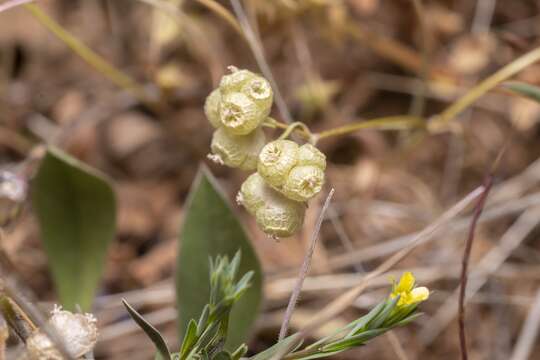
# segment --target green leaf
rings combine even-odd
[[[180,355],[181,358],[184,358],[188,353],[191,349],[192,345],[194,345],[197,339],[197,323],[192,319],[189,323],[183,341],[181,348]]]
[[[43,243],[48,259],[52,274],[62,305],[69,310],[75,310],[77,304],[85,311],[90,309],[103,269],[108,245],[115,238],[116,208],[115,197],[111,186],[105,177],[93,169],[55,148],[49,148],[32,183],[32,202],[41,230]]]
[[[400,297],[401,296],[396,296],[395,298],[387,300],[384,306],[374,319],[367,324],[368,329],[376,329],[380,327],[387,319],[390,315],[393,310],[395,309]]]
[[[512,91],[517,93],[522,96],[530,99],[537,102],[540,102],[540,87],[539,87],[525,83],[514,81],[508,82],[503,83],[503,87],[510,89]]]
[[[277,354],[281,351],[287,350],[287,354],[292,352],[299,348],[303,342],[299,332],[294,334],[289,336],[262,352],[254,356],[249,358],[249,360],[269,360],[273,358]]]
[[[351,336],[361,330],[377,316],[378,316],[383,309],[386,305],[386,302],[381,302],[383,303],[380,303],[372,309],[369,313],[362,317],[354,321],[354,328],[349,332],[348,336]]]
[[[226,349],[233,350],[247,340],[251,328],[258,314],[262,296],[262,278],[260,264],[245,232],[212,174],[206,167],[201,167],[190,192],[186,214],[180,234],[180,253],[177,259],[176,278],[177,301],[179,312],[179,330],[183,335],[189,320],[199,318],[204,306],[208,303],[210,293],[209,266],[208,257],[215,257],[219,255],[227,255],[232,259],[237,251],[241,250],[242,255],[238,273],[242,275],[253,270],[252,284],[243,296],[233,308],[231,314]]]
[[[232,360],[231,356],[228,352],[224,351],[222,351],[216,354],[216,355],[212,357],[212,360]]]
[[[343,351],[356,346],[361,346],[367,341],[375,337],[380,335],[389,330],[386,328],[382,328],[380,329],[366,330],[356,335],[342,339],[331,344],[325,345],[322,349],[322,351],[327,352]]]
[[[233,360],[238,360],[246,354],[248,350],[248,348],[246,344],[242,344],[235,350],[231,356]]]
[[[150,339],[153,342],[160,357],[162,359],[170,360],[171,358],[170,352],[167,345],[165,341],[157,329],[144,319],[142,315],[137,312],[134,308],[129,305],[125,299],[122,299],[122,303],[123,303],[132,319],[137,323]],[[157,355],[156,358],[160,358]]]

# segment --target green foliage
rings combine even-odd
[[[237,266],[236,271],[240,273],[248,273],[251,269],[253,273],[250,287],[239,301],[237,306],[232,310],[228,327],[229,334],[225,348],[231,350],[236,348],[247,339],[250,329],[257,316],[262,296],[262,276],[259,262],[246,234],[213,176],[208,169],[202,167],[192,187],[184,222],[180,235],[180,252],[176,269],[176,284],[180,331],[185,339],[189,322],[193,319],[198,318],[210,298],[215,303],[216,293],[210,291],[216,279],[208,277],[208,257],[215,257],[219,255],[226,255],[232,258],[239,249],[242,254],[242,259]],[[212,266],[217,266],[215,261]]]
[[[191,319],[187,327],[180,352],[179,360],[196,359],[207,356],[212,359],[237,359],[245,354],[247,347],[242,343],[232,354],[224,350],[225,345],[228,335],[232,334],[229,330],[230,314],[234,304],[238,302],[244,293],[249,289],[254,272],[245,273],[239,281],[235,281],[238,272],[241,259],[241,255],[239,251],[229,263],[228,257],[217,256],[214,260],[210,259],[210,300],[203,310],[198,321]]]
[[[41,229],[42,239],[62,305],[69,310],[75,310],[76,305],[80,305],[83,310],[88,310],[91,306],[99,280],[102,274],[107,249],[110,242],[115,238],[116,204],[112,187],[103,175],[57,149],[49,148],[40,166],[32,185],[32,203]]]
[[[536,86],[525,83],[514,81],[510,82],[503,83],[503,86],[520,95],[527,98],[540,103],[540,88]]]
[[[132,307],[123,299],[122,301],[132,319],[136,322],[151,340],[154,344],[158,353],[160,359],[167,360],[171,360],[171,355],[168,347],[165,341],[157,329],[156,329],[148,322]]]
[[[335,333],[314,343],[298,351],[292,350],[285,353],[285,359],[300,359],[304,360],[328,357],[352,348],[365,345],[368,341],[396,327],[405,325],[420,315],[416,312],[417,308],[417,304],[398,305],[400,297],[398,296],[393,298],[389,297],[380,303],[364,316],[350,323]],[[250,360],[265,360],[271,358],[265,357],[259,357],[260,354]]]
[[[171,354],[167,345],[161,334],[124,300],[123,302],[130,315],[143,330],[155,345],[157,352],[155,360],[198,360],[202,359],[225,360],[239,360],[247,351],[247,346],[243,343],[231,353],[224,349],[229,332],[229,326],[230,314],[233,307],[250,287],[254,272],[250,271],[246,273],[237,282],[236,279],[241,261],[241,254],[239,250],[231,261],[225,256],[218,256],[214,259],[210,258],[210,302],[204,306],[197,322],[191,318],[184,333],[184,338],[179,352]]]

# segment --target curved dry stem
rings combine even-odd
[[[243,30],[239,23],[229,10],[228,10],[222,5],[218,3],[214,0],[194,0],[211,11],[221,18],[227,23],[245,40],[246,40]]]
[[[389,117],[385,117],[368,120],[347,125],[323,131],[315,135],[318,141],[319,140],[331,137],[344,135],[356,132],[356,131],[369,129],[388,130],[401,130],[408,129],[423,128],[425,124],[421,117],[413,116],[391,116]]]
[[[431,122],[427,125],[430,132],[435,133],[448,129],[448,123],[473,103],[479,98],[502,82],[516,74],[525,68],[540,60],[540,46],[516,59],[493,74],[471,89],[464,95],[438,115],[435,116]]]
[[[110,81],[134,95],[140,101],[144,103],[150,103],[143,88],[130,77],[116,68],[95,52],[85,45],[77,38],[66,30],[37,6],[33,4],[25,4],[24,6],[30,13],[39,22],[87,63],[110,80]]]
[[[308,126],[301,122],[294,122],[285,128],[285,130],[279,137],[279,139],[286,139],[293,131],[297,130],[301,131],[302,135],[307,137],[307,139],[311,142],[313,142],[313,136],[308,127]]]

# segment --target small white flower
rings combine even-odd
[[[97,333],[96,318],[91,314],[75,314],[68,311],[64,310],[59,306],[55,305],[48,323],[56,330],[59,338],[61,338],[67,350],[73,357],[78,358],[91,351],[95,345],[97,338]],[[52,342],[41,330],[37,330],[27,341],[27,348],[31,359],[41,360],[46,359],[56,360],[62,358]]]

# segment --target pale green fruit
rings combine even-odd
[[[267,80],[260,76],[256,75],[245,83],[240,91],[252,99],[256,102],[262,115],[263,113],[265,118],[270,114],[273,101],[273,92],[270,84]]]
[[[267,185],[262,177],[258,173],[254,173],[248,177],[241,186],[240,190],[237,196],[237,202],[245,207],[250,214],[255,215],[258,209],[265,205],[265,200],[276,190],[273,190]]]
[[[226,95],[222,95],[219,111],[219,117],[222,124],[231,134],[238,135],[246,135],[258,128],[267,116],[256,102],[246,95],[240,92],[234,92]]]
[[[213,127],[217,128],[221,126],[221,123],[219,114],[219,110],[221,99],[221,94],[219,89],[215,89],[207,96],[204,107],[204,111],[207,118]]]
[[[247,135],[241,136],[237,136],[229,133],[223,128],[218,128],[214,133],[212,139],[211,146],[212,154],[208,156],[212,160],[230,167],[237,168],[248,171],[257,169],[258,155],[265,144],[266,139],[263,130],[259,128]]]
[[[298,151],[299,147],[295,142],[288,140],[277,140],[266,144],[259,154],[258,171],[268,184],[277,189],[280,190],[286,181],[289,173],[297,163],[298,159]]]
[[[312,165],[318,167],[323,171],[326,169],[326,156],[319,150],[311,144],[305,144],[299,147],[298,164],[299,166],[308,165]]]
[[[256,212],[256,220],[260,229],[267,234],[275,238],[290,237],[300,230],[303,224],[306,207],[304,203],[298,202],[288,199],[278,192],[273,191],[271,196],[266,199],[264,205],[260,207]]]
[[[219,87],[223,95],[233,92],[240,92],[245,84],[249,81],[253,79],[258,76],[254,73],[248,70],[241,70],[233,66],[228,66],[231,73],[222,77],[220,82]]]
[[[288,198],[297,201],[306,201],[310,199],[320,192],[324,184],[324,179],[325,175],[323,170],[316,166],[308,165],[306,166],[295,166],[290,172],[283,187],[282,192]]]

